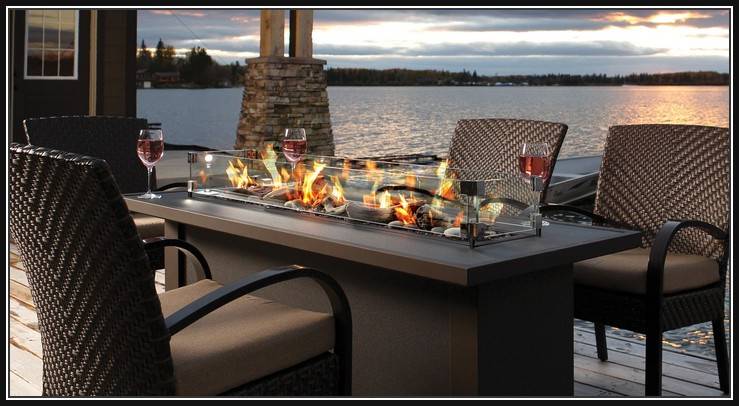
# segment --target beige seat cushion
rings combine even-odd
[[[646,294],[647,272],[649,257],[649,249],[638,248],[575,263],[573,268],[575,283],[609,290],[640,294]],[[703,287],[719,281],[718,263],[714,260],[701,256],[669,253],[666,259],[663,287],[665,295]]]
[[[162,236],[164,235],[164,220],[160,218],[150,216],[138,213],[131,213],[132,216],[139,235],[141,239]]]
[[[328,351],[334,347],[334,321],[331,315],[294,308],[275,302],[247,295],[228,304],[202,318],[173,336],[170,342],[178,395],[215,395],[292,366]],[[164,316],[166,317],[198,298],[222,286],[212,280],[202,280],[191,285],[165,292],[159,296]]]

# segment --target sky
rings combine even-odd
[[[730,11],[726,9],[431,9],[406,10],[368,9],[339,10],[320,9],[314,12],[314,57],[326,60],[329,67],[346,67],[466,70],[488,75],[565,73],[578,74],[595,73],[612,75],[616,74],[672,72],[691,70],[710,70],[730,72]],[[138,10],[138,42],[144,41],[152,49],[160,38],[182,54],[194,46],[205,47],[215,60],[224,64],[259,56],[259,10],[227,9],[194,9],[160,10]]]

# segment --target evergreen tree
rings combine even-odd
[[[152,58],[152,54],[150,50],[146,46],[145,42],[142,38],[141,45],[139,51],[137,55],[137,69],[149,69],[151,62]]]

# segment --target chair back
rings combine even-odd
[[[666,220],[699,220],[710,223],[728,232],[730,203],[730,141],[728,128],[688,125],[650,124],[646,125],[622,125],[610,127],[606,142],[598,183],[594,212],[609,219],[628,225],[643,232],[643,247],[650,247],[658,231]],[[680,232],[673,241],[669,251],[718,258],[723,254],[723,243],[696,229],[687,229]]]
[[[91,156],[103,159],[108,163],[122,193],[132,193],[143,192],[147,190],[147,171],[138,158],[136,150],[137,141],[140,130],[147,127],[147,120],[138,118],[102,116],[58,116],[60,117],[31,118],[24,120],[24,127],[29,144],[64,151]],[[154,175],[152,181],[157,178]]]
[[[519,174],[519,157],[523,143],[547,143],[552,154],[549,171],[554,168],[558,154],[568,128],[565,124],[532,120],[491,118],[493,119],[466,119],[458,121],[451,143],[449,153],[449,167],[478,172],[498,172]],[[514,186],[508,187],[506,193],[508,198],[513,198],[521,202],[531,204],[532,191],[520,182],[516,182]],[[544,183],[544,190],[540,196],[540,202],[545,201],[547,188],[551,177]]]
[[[38,147],[13,143],[10,148],[10,225],[12,237],[19,248],[38,315],[43,354],[43,394],[50,396],[143,395],[174,394],[174,382],[169,340],[148,259],[131,217],[106,162],[95,158]]]

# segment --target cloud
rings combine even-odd
[[[205,17],[207,14],[201,11],[179,10],[150,10],[151,14],[168,15],[188,16],[193,17]]]
[[[315,10],[315,25],[330,25],[364,23],[376,23],[396,21],[436,24],[438,28],[447,28],[463,31],[481,31],[580,30],[602,29],[611,26],[629,26],[638,25],[655,26],[659,24],[675,24],[699,27],[729,27],[730,17],[728,10],[687,10],[629,9],[625,10],[613,9],[520,9],[516,10],[504,9],[423,9],[419,10]],[[669,16],[683,16],[673,21]]]
[[[622,56],[653,55],[667,51],[667,49],[641,47],[631,43],[611,41],[600,41],[596,42],[560,42],[544,43],[522,42],[495,44],[497,43],[443,44],[424,46],[414,51],[408,50],[404,54],[410,54],[436,56],[482,56],[561,56]]]
[[[327,56],[335,55],[378,56],[389,55],[426,57],[435,56],[580,56],[584,57],[593,56],[622,56],[653,55],[665,52],[668,49],[641,47],[628,42],[606,41],[597,41],[593,42],[559,42],[543,43],[525,42],[503,43],[489,43],[481,42],[460,44],[458,43],[422,44],[416,47],[398,48],[392,48],[376,46],[321,44],[316,44],[315,49],[316,54]]]
[[[348,63],[366,67],[399,66],[412,68],[449,69],[454,66],[471,70],[479,63],[479,70],[494,65],[499,69],[519,63],[518,70],[525,70],[532,66],[550,66],[564,72],[581,70],[598,71],[599,63],[607,64],[603,69],[617,67],[631,73],[628,63],[635,63],[639,71],[654,72],[645,61],[652,60],[656,69],[666,67],[667,55],[682,58],[673,60],[679,69],[704,69],[708,66],[727,66],[729,38],[730,12],[725,9],[419,9],[317,9],[314,13],[314,51],[317,57],[327,59],[329,63]],[[163,10],[139,10],[138,41],[145,40],[150,48],[160,39],[180,50],[203,45],[221,64],[240,60],[259,51],[259,9]],[[692,59],[694,68],[687,65]]]

